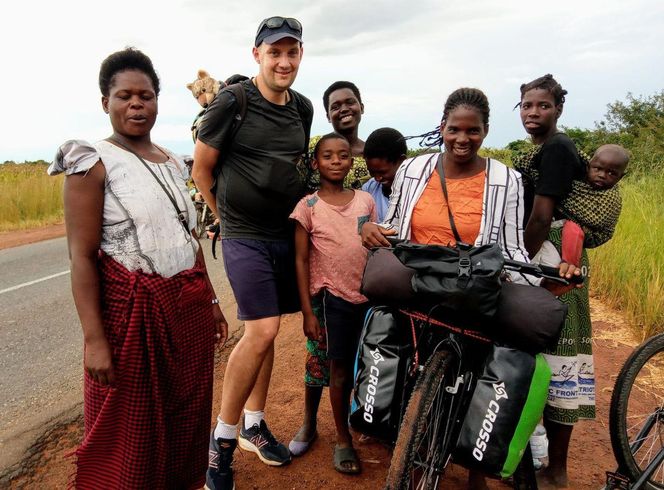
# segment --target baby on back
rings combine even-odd
[[[613,235],[621,210],[622,202],[617,183],[625,176],[630,154],[622,147],[615,144],[607,144],[599,147],[587,164],[586,181],[574,181],[570,194],[557,206],[558,214],[564,218],[553,222],[552,227],[563,227],[563,253],[562,259],[568,262],[579,264],[582,248],[594,248],[607,242]],[[551,242],[545,241],[540,250],[533,259],[534,263],[556,267],[561,261],[561,256]]]

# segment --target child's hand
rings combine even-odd
[[[321,335],[321,328],[318,320],[316,316],[312,314],[305,314],[303,321],[303,330],[306,337],[312,340],[316,341],[320,339]]]
[[[389,241],[384,236],[393,236],[397,234],[396,230],[383,227],[371,222],[368,222],[363,224],[361,231],[361,237],[363,246],[369,249],[379,247],[389,247],[390,245]]]
[[[559,296],[575,288],[582,288],[584,283],[574,284],[570,283],[569,285],[565,286],[559,283],[545,279],[541,282],[541,286],[547,289],[556,296]],[[582,272],[580,268],[571,263],[561,262],[559,266],[559,273],[560,277],[570,280],[574,276],[580,276]]]

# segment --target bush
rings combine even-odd
[[[589,130],[585,129],[563,127],[564,131],[572,138],[578,148],[592,155],[599,146],[609,143],[620,144],[632,153],[629,168],[629,174],[636,177],[657,174],[664,171],[664,90],[649,97],[635,97],[631,94],[627,95],[626,102],[618,101],[608,105],[608,109],[604,121],[596,123],[595,129]]]
[[[480,149],[479,153],[482,157],[495,159],[511,167],[512,159],[512,151],[507,148],[503,149],[488,147],[484,147]]]

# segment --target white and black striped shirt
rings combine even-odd
[[[498,243],[506,258],[524,262],[529,262],[523,239],[523,187],[520,173],[493,159],[487,159],[486,176],[480,229],[474,246],[494,243]],[[389,204],[384,223],[392,226],[397,232],[399,238],[409,240],[411,236],[411,222],[413,211],[435,169],[439,153],[421,155],[405,162],[399,167],[393,183]],[[510,273],[512,281],[536,285],[540,281],[515,273]]]

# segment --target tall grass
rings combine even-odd
[[[25,163],[21,164],[5,163],[0,166],[0,231],[32,228],[61,221],[63,216],[63,176],[51,177],[46,174],[47,165],[40,163]]]
[[[652,176],[624,182],[622,186],[623,210],[613,239],[603,246],[591,251],[592,278],[591,289],[604,300],[624,311],[635,328],[635,333],[643,339],[660,332],[664,332],[664,173],[661,172]]]

